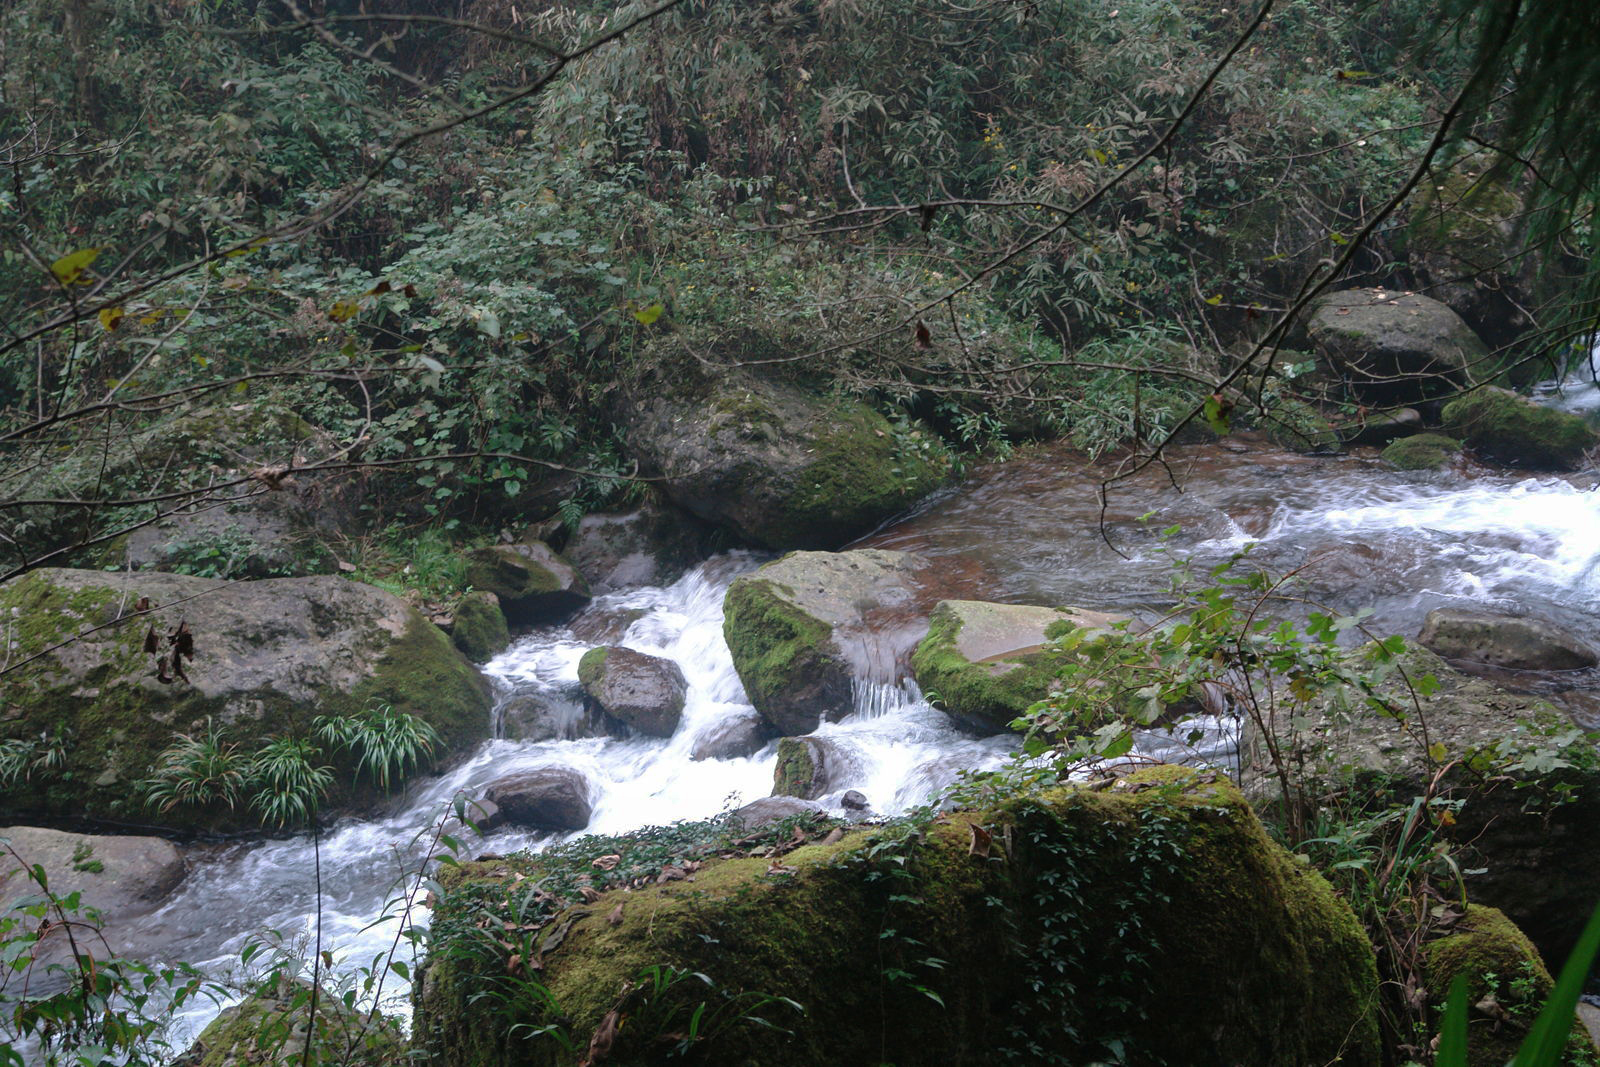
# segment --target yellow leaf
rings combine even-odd
[[[1429,746],[1428,751],[1429,757],[1435,762],[1443,762],[1447,754],[1447,749],[1443,742],[1436,741]]]
[[[341,323],[350,320],[360,312],[360,306],[357,301],[349,299],[341,299],[332,306],[327,314],[332,321]]]
[[[658,302],[633,312],[633,316],[640,324],[648,326],[658,320],[665,310],[664,304]]]
[[[99,322],[108,333],[116,330],[125,316],[125,311],[122,307],[102,308],[98,314]]]
[[[155,324],[165,313],[165,309],[161,308],[156,308],[140,317],[139,321],[141,325],[149,326]]]
[[[99,256],[101,248],[84,248],[76,251],[55,261],[51,266],[52,273],[62,285],[80,284],[87,269]]]

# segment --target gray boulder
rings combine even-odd
[[[805,815],[820,817],[826,815],[826,810],[821,804],[789,796],[773,796],[759,799],[735,810],[730,816],[730,821],[739,824],[746,831],[753,831],[786,818]]]
[[[1461,608],[1444,608],[1430,612],[1417,639],[1420,644],[1442,657],[1513,669],[1555,671],[1578,670],[1595,666],[1600,660],[1594,649],[1574,635],[1550,623],[1537,619],[1501,615]]]
[[[628,512],[584,515],[562,554],[589,579],[593,592],[598,595],[641,586],[663,586],[671,584],[696,564],[714,554],[721,538],[715,527],[691,513],[665,504],[652,502]]]
[[[61,747],[60,765],[42,764],[3,798],[9,810],[62,818],[101,818],[185,828],[250,825],[256,817],[249,811],[147,810],[133,786],[151,773],[157,757],[178,735],[203,736],[213,724],[246,754],[271,737],[310,734],[315,716],[354,714],[382,704],[417,715],[438,730],[446,756],[488,736],[491,699],[486,683],[439,629],[396,595],[333,576],[274,579],[236,583],[172,574],[40,569],[0,586],[0,617],[18,621],[12,637],[18,659],[41,653],[7,679],[10,715],[0,723],[0,736],[27,745]],[[186,624],[194,655],[174,666],[172,635]],[[352,796],[352,775],[341,775],[331,803]]]
[[[767,745],[772,736],[767,722],[757,713],[751,712],[726,717],[697,737],[691,750],[691,760],[746,758],[754,755]]]
[[[821,721],[836,721],[852,711],[852,678],[889,682],[899,679],[899,661],[920,635],[922,614],[929,597],[919,577],[929,564],[912,554],[880,550],[861,550],[841,553],[795,552],[732,582],[724,602],[724,634],[736,669],[753,706],[780,734],[810,734]]]
[[[492,545],[467,553],[466,582],[475,589],[495,594],[507,619],[513,623],[531,625],[555,621],[570,615],[590,601],[590,590],[584,578],[570,562],[540,540],[513,544]]]
[[[507,739],[535,742],[605,736],[609,733],[604,716],[589,706],[587,701],[575,698],[541,685],[536,685],[510,693],[497,708],[501,736]]]
[[[841,745],[831,739],[812,736],[779,739],[774,779],[773,795],[813,800],[837,791],[847,782],[860,775],[860,761]]]
[[[186,868],[183,850],[162,837],[121,835],[88,835],[34,827],[0,827],[0,837],[7,840],[10,850],[0,851],[0,912],[9,902],[41,891],[16,858],[20,856],[27,866],[40,865],[47,873],[50,891],[61,897],[79,892],[82,905],[100,911],[108,922],[145,913],[159,906],[182,881]]]
[[[1313,303],[1307,329],[1317,350],[1345,378],[1350,389],[1365,402],[1379,404],[1408,403],[1453,392],[1467,381],[1467,368],[1488,355],[1483,343],[1450,307],[1424,296],[1377,289],[1356,289],[1325,294]]]
[[[600,710],[639,733],[657,737],[669,737],[676,731],[685,703],[687,682],[675,662],[619,646],[603,646],[588,651],[579,662],[579,678],[585,692]]]
[[[590,783],[584,775],[570,768],[551,766],[513,774],[496,780],[487,787],[484,797],[497,808],[496,819],[506,824],[539,830],[568,831],[583,830],[588,824],[591,816]]]
[[[913,504],[945,482],[952,470],[949,454],[928,431],[899,429],[865,404],[851,400],[818,398],[791,384],[733,373],[639,388],[625,437],[646,468],[661,475],[665,492],[677,505],[754,543],[777,549],[839,547]]]

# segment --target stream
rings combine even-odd
[[[1298,569],[1307,595],[1343,613],[1371,607],[1370,630],[1414,636],[1429,609],[1457,603],[1540,616],[1590,638],[1600,633],[1600,482],[1595,472],[1566,476],[1521,474],[1469,464],[1435,472],[1398,472],[1378,461],[1374,449],[1325,458],[1285,454],[1261,442],[1230,441],[1172,449],[1167,468],[1153,467],[1112,487],[1103,516],[1098,487],[1110,464],[1089,471],[1066,450],[1044,446],[986,468],[854,546],[917,551],[950,578],[952,595],[1150,613],[1164,606],[1175,556],[1213,565],[1251,546],[1248,559],[1278,574]],[[457,793],[477,796],[496,777],[553,763],[580,769],[592,782],[593,816],[588,832],[619,833],[647,825],[708,817],[769,794],[775,765],[774,745],[749,758],[691,761],[693,742],[723,718],[750,713],[721,632],[723,594],[731,581],[771,557],[738,551],[705,561],[673,585],[603,595],[567,624],[525,634],[484,668],[503,699],[514,693],[573,703],[579,657],[600,639],[675,660],[689,684],[681,727],[670,739],[590,737],[533,742],[493,739],[441,776],[414,783],[382,813],[326,827],[320,839],[322,940],[346,973],[390,950],[403,919],[384,905],[397,881],[415,873],[430,851],[430,834]],[[313,841],[302,837],[197,847],[188,878],[171,901],[126,928],[127,939],[220,975],[235,972],[247,938],[269,929],[291,942],[316,935]],[[855,714],[819,729],[855,755],[857,772],[840,787],[861,791],[876,814],[893,815],[925,801],[965,770],[995,767],[1008,756],[1010,737],[976,738],[960,733],[907,682],[858,686]],[[1552,694],[1593,725],[1600,678],[1581,671],[1560,677],[1528,676],[1518,684]],[[481,838],[463,832],[463,857],[540,847],[558,838],[505,828]],[[1548,401],[1576,411],[1600,411],[1600,393],[1590,377],[1547,388]],[[179,1019],[173,1041],[181,1049],[216,1011],[205,1003]],[[384,991],[385,1010],[408,1015],[407,990],[392,975]]]

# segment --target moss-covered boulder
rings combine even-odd
[[[926,599],[918,576],[928,565],[919,556],[883,550],[862,550],[842,553],[794,552],[732,582],[724,601],[724,635],[737,671],[752,705],[782,735],[810,734],[821,721],[837,721],[853,709],[852,680],[859,677],[888,682],[897,681],[900,631],[906,618],[917,618]]]
[[[1514,466],[1548,470],[1575,469],[1600,439],[1580,416],[1546,407],[1509,390],[1487,386],[1450,401],[1442,410],[1442,422],[1448,431],[1485,457]]]
[[[950,455],[930,432],[893,423],[859,400],[819,397],[795,384],[733,373],[711,378],[692,378],[640,393],[625,438],[647,468],[661,475],[665,492],[677,505],[754,543],[778,550],[837,548],[912,505],[945,482],[953,469]]]
[[[1583,640],[1553,624],[1536,618],[1505,615],[1460,608],[1441,608],[1429,613],[1418,636],[1418,643],[1443,657],[1520,670],[1568,671],[1589,668],[1600,662],[1595,650]]]
[[[600,711],[640,734],[657,737],[670,737],[677,729],[685,705],[687,682],[680,668],[672,660],[643,653],[621,646],[603,646],[587,651],[579,662],[579,679],[585,693]]]
[[[601,1047],[611,1063],[654,1063],[687,1041],[700,1064],[758,1067],[858,1064],[950,1065],[1004,1062],[1092,1062],[1119,1046],[1130,1063],[1231,1064],[1240,1067],[1379,1064],[1374,955],[1354,917],[1322,879],[1272,843],[1239,793],[1225,781],[1177,768],[1156,768],[1096,789],[1063,788],[1018,797],[986,811],[945,814],[921,824],[829,832],[781,824],[748,857],[677,862],[652,843],[605,842],[608,856],[571,855],[559,871],[537,857],[468,865],[449,873],[434,921],[435,941],[417,1003],[414,1036],[439,1067],[570,1064]],[[481,916],[511,908],[529,884],[568,888],[574,903],[506,950],[471,935]],[[717,1020],[688,1040],[685,1019]],[[524,951],[536,952],[538,970],[516,978],[527,961]]]
[[[315,716],[355,714],[383,704],[421,717],[437,730],[443,744],[438,756],[461,750],[489,735],[491,701],[487,685],[444,633],[402,600],[380,589],[329,576],[232,583],[183,575],[40,569],[0,586],[0,615],[11,628],[13,663],[36,656],[6,677],[0,737],[34,752],[33,770],[10,787],[4,805],[17,814],[155,824],[175,828],[218,828],[251,824],[253,812],[176,808],[163,813],[145,807],[136,784],[150,775],[157,757],[179,734],[205,735],[211,722],[245,754],[274,736],[309,736]],[[193,640],[193,657],[173,667],[171,638],[185,624]],[[340,774],[331,803],[352,798],[355,774]]]
[[[1423,945],[1424,979],[1435,1001],[1442,1001],[1457,978],[1465,979],[1469,1009],[1468,1028],[1469,1067],[1503,1067],[1512,1060],[1555,984],[1539,953],[1527,936],[1500,910],[1470,903],[1464,914],[1451,925],[1447,933]],[[1576,1054],[1587,1045],[1591,1054],[1594,1048],[1581,1024],[1574,1023],[1569,1049]],[[1595,1062],[1589,1058],[1570,1058],[1562,1061],[1573,1066]]]
[[[1368,809],[1408,803],[1429,788],[1440,768],[1450,767],[1441,785],[1463,802],[1451,834],[1474,872],[1465,882],[1472,900],[1504,910],[1550,957],[1563,959],[1600,896],[1600,854],[1585,845],[1600,817],[1600,759],[1594,746],[1600,737],[1580,730],[1565,713],[1538,696],[1512,692],[1453,668],[1427,649],[1410,648],[1374,690],[1390,705],[1390,713],[1378,713],[1358,693],[1323,703],[1305,714],[1271,720],[1280,751],[1295,764],[1296,782],[1306,795]],[[1278,802],[1278,788],[1264,738],[1249,720],[1242,740],[1244,785],[1252,800],[1269,807]],[[1353,653],[1360,664],[1373,654],[1370,649]]]
[[[1105,629],[1123,617],[1073,608],[1056,608],[969,601],[941,601],[933,613],[927,633],[912,656],[912,668],[919,688],[965,727],[987,733],[1001,733],[1032,704],[1051,694],[1056,683],[1054,665],[1048,649],[1050,640],[1076,628]]]
[[[1431,470],[1440,469],[1448,465],[1461,449],[1460,443],[1454,439],[1440,434],[1422,433],[1396,440],[1383,450],[1380,458],[1401,470]]]
[[[1468,381],[1468,369],[1488,356],[1484,344],[1450,307],[1428,297],[1378,289],[1357,289],[1328,293],[1314,301],[1306,327],[1319,353],[1342,374],[1351,393],[1371,404],[1403,404],[1451,393]]]
[[[468,553],[465,580],[474,589],[494,593],[507,619],[517,624],[532,625],[556,621],[570,615],[588,603],[591,597],[590,589],[582,574],[567,560],[543,541],[527,541],[514,544],[499,544],[476,549]]]
[[[346,1006],[336,994],[324,989],[315,1001],[315,1026],[310,984],[283,980],[222,1011],[201,1033],[192,1046],[172,1062],[172,1067],[291,1067],[307,1063],[336,1063],[350,1067],[397,1067],[413,1062],[401,1024],[395,1019]]]
[[[497,595],[486,590],[474,590],[463,597],[454,610],[450,631],[452,642],[468,659],[476,663],[485,662],[505,649],[510,643],[509,629]]]
[[[794,738],[783,738],[778,741],[772,795],[812,800],[837,792],[860,774],[861,764],[844,746],[829,738],[809,736]]]

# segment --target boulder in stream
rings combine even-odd
[[[777,748],[777,761],[774,772],[773,796],[790,796],[808,800],[814,800],[839,790],[842,784],[859,775],[861,769],[859,761],[842,745],[830,738],[807,736],[780,739]]]
[[[645,877],[550,916],[538,977],[561,1016],[530,1014],[526,1022],[560,1021],[581,1045],[597,1032],[611,1036],[610,1058],[621,1064],[659,1061],[657,1019],[686,1018],[707,995],[705,984],[683,982],[646,1001],[618,996],[651,967],[705,974],[732,996],[753,991],[793,999],[804,1014],[777,1002],[759,1009],[771,1026],[734,1025],[694,1047],[698,1061],[713,1067],[759,1064],[812,1067],[881,1062],[886,1045],[898,1063],[991,1062],[1013,1047],[1023,1063],[1041,1033],[1064,1062],[1089,1062],[1107,1039],[1126,1041],[1131,1061],[1254,1067],[1338,1063],[1345,1067],[1375,1067],[1383,1060],[1373,1006],[1379,988],[1372,949],[1352,912],[1323,879],[1272,842],[1238,791],[1218,776],[1162,766],[1096,789],[1069,787],[1030,792],[989,810],[945,813],[901,837],[872,826],[828,832],[780,853],[758,842],[753,855],[705,858],[691,878]],[[486,991],[503,987],[506,957],[453,950],[478,915],[537,886],[594,876],[591,856],[573,862],[543,855],[466,864],[443,875],[434,928],[441,933],[417,1002],[414,1031],[435,1063],[497,1067],[527,1062],[525,1050],[502,1041],[503,1020]],[[915,980],[885,981],[886,966],[903,967]]]
[[[13,813],[191,829],[253,826],[257,814],[241,805],[232,811],[175,807],[164,812],[145,807],[135,783],[150,777],[158,755],[180,734],[203,738],[213,726],[244,755],[274,737],[311,734],[315,716],[356,714],[385,704],[432,724],[443,742],[435,757],[454,753],[489,736],[491,699],[486,682],[440,630],[404,601],[382,590],[333,576],[230,582],[175,574],[39,569],[0,586],[0,617],[9,620],[16,659],[39,655],[7,678],[7,715],[0,723],[0,737],[36,751],[34,769],[7,792],[4,803]],[[335,786],[331,806],[358,795],[352,759]],[[174,637],[192,641],[193,656],[173,665]]]
[[[38,886],[17,862],[17,855],[29,866],[43,866],[52,892],[62,897],[78,892],[83,906],[99,910],[108,922],[150,911],[159,906],[183,880],[186,868],[183,851],[171,841],[161,837],[126,835],[89,835],[35,827],[0,827],[0,838],[8,841],[9,851],[0,851],[0,913],[8,902],[40,892]]]
[[[1434,470],[1446,467],[1461,450],[1461,444],[1453,438],[1439,434],[1423,433],[1401,438],[1388,445],[1381,454],[1382,459],[1400,470]]]
[[[1467,382],[1468,367],[1488,355],[1484,344],[1450,307],[1426,296],[1380,289],[1352,289],[1325,294],[1314,301],[1306,328],[1319,353],[1344,376],[1355,395],[1371,404],[1402,404],[1449,394]]]
[[[1441,413],[1446,430],[1485,457],[1513,466],[1543,470],[1568,470],[1579,466],[1586,452],[1597,444],[1597,435],[1580,416],[1546,407],[1514,392],[1496,387],[1482,387],[1447,403]]]
[[[505,649],[510,643],[509,630],[497,596],[486,590],[474,590],[463,597],[454,610],[450,632],[453,643],[470,660],[477,663],[485,662]]]
[[[754,832],[774,822],[800,815],[826,816],[826,808],[814,802],[791,796],[771,796],[759,799],[734,810],[729,817],[729,821],[736,824],[746,832]]]
[[[691,750],[691,760],[746,758],[754,755],[767,745],[773,736],[766,720],[753,711],[726,715],[702,733],[695,741]]]
[[[851,399],[817,397],[794,384],[737,373],[692,375],[639,392],[625,438],[647,468],[662,475],[664,491],[677,505],[754,543],[778,550],[837,548],[907,508],[945,482],[952,470],[952,458],[931,432],[891,423],[866,404]]]
[[[1420,644],[1442,657],[1519,670],[1566,671],[1594,667],[1600,660],[1594,649],[1574,635],[1553,624],[1534,618],[1509,616],[1462,608],[1442,608],[1430,612],[1417,639]]]
[[[953,600],[940,602],[933,613],[927,634],[911,659],[918,687],[965,728],[989,734],[1001,733],[1032,704],[1051,694],[1056,678],[1048,647],[1051,639],[1078,628],[1107,629],[1125,617],[1075,608],[1058,608]]]
[[[566,544],[562,554],[588,578],[596,595],[642,586],[666,586],[676,581],[694,565],[714,554],[723,538],[715,527],[693,514],[665,502],[653,500],[629,512],[593,513],[584,516]]]
[[[589,602],[591,594],[585,579],[572,564],[542,541],[525,541],[514,544],[493,545],[473,550],[467,554],[466,582],[473,588],[495,594],[507,619],[520,625],[533,625],[557,621],[569,615]]]
[[[881,616],[902,624],[907,613],[916,614],[920,586],[917,575],[929,565],[918,556],[879,549],[844,552],[794,552],[732,582],[724,602],[724,634],[737,672],[753,706],[780,734],[810,734],[821,721],[837,721],[853,709],[852,679],[869,676],[875,667],[890,675],[879,680],[896,681],[898,651],[874,645],[874,621]]]
[[[687,684],[680,668],[672,660],[653,656],[620,646],[603,646],[586,652],[578,664],[579,678],[585,692],[600,710],[639,733],[656,737],[670,737],[677,729],[685,704]]]
[[[497,822],[539,830],[558,831],[577,831],[587,827],[591,815],[590,782],[582,773],[566,767],[548,766],[511,774],[496,780],[485,789],[484,798],[495,806]]]

